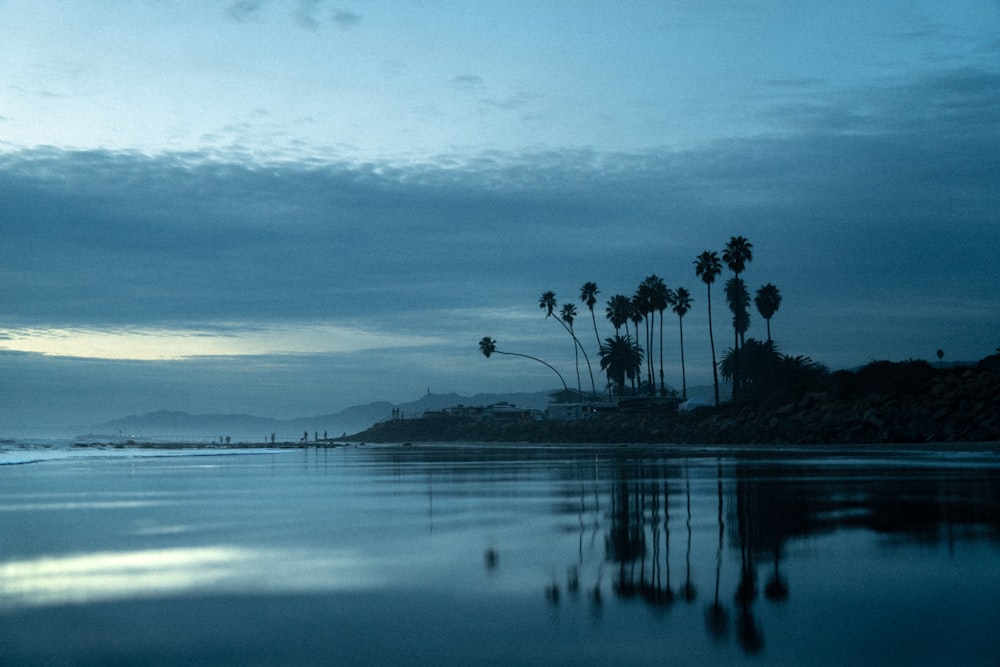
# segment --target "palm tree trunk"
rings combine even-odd
[[[680,342],[680,346],[682,365],[682,397],[686,399],[686,378],[685,359],[684,348],[683,325],[683,318],[679,317]]]
[[[711,301],[711,291],[709,284],[707,300],[709,319],[709,329],[711,349],[714,389],[715,406],[719,407],[719,390],[718,371],[716,361],[716,356],[714,342]]]
[[[663,312],[661,309],[660,313],[659,336],[659,356],[660,394],[664,396],[666,395],[666,391],[664,377],[663,341]]]
[[[493,354],[501,354],[521,357],[533,360],[544,365],[554,372],[558,376],[564,387],[564,391],[568,392],[568,387],[563,377],[558,370],[543,360],[529,355],[518,353],[506,352],[498,350],[493,350]]]

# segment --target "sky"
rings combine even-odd
[[[542,357],[576,385],[573,339],[537,306],[543,290],[577,306],[576,330],[598,374],[597,339],[579,288],[589,280],[598,284],[597,336],[612,335],[603,307],[613,294],[630,295],[650,273],[691,292],[696,302],[682,323],[688,385],[712,382],[706,287],[694,274],[693,258],[742,234],[755,251],[743,276],[751,290],[773,282],[784,296],[771,330],[781,349],[839,370],[882,359],[976,361],[1000,347],[1000,3],[995,0],[842,2],[775,0],[471,2],[440,0],[204,0],[0,0],[0,406],[0,436],[42,426],[74,428],[159,409],[290,418],[329,413],[372,401],[408,402],[426,393],[540,391],[562,386],[549,368],[518,357],[482,357],[476,343],[488,334],[501,350]],[[712,288],[715,342],[720,354],[733,343],[723,292],[726,270]],[[679,388],[681,369],[678,318],[667,318],[664,332],[667,383]],[[754,311],[748,336],[766,338],[765,324]]]

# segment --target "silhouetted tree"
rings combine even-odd
[[[738,356],[743,335],[749,326],[749,295],[743,300],[743,293],[747,293],[745,286],[740,278],[740,274],[753,257],[753,246],[744,236],[734,236],[727,242],[723,251],[722,259],[733,273],[736,281],[733,285],[731,295],[729,284],[727,282],[727,299],[733,314],[734,335],[736,339],[734,350]],[[739,380],[738,375],[732,384],[733,398],[735,399],[739,386]]]
[[[659,367],[660,395],[666,395],[666,389],[664,371],[663,344],[663,314],[667,307],[673,303],[675,296],[660,277],[654,274],[647,277],[644,281],[648,286],[650,310],[659,313]]]
[[[679,320],[680,345],[682,368],[682,396],[686,399],[686,375],[684,346],[683,327],[683,318],[691,308],[692,303],[692,299],[689,292],[683,287],[678,287],[674,295],[673,310],[678,316]]]
[[[719,391],[718,372],[716,364],[711,304],[711,286],[715,279],[721,271],[721,263],[716,252],[706,250],[694,260],[696,275],[707,285],[707,304],[709,319],[709,335],[711,347],[715,405],[719,406]]]
[[[643,323],[645,348],[649,352],[652,348],[651,337],[650,314],[652,310],[650,286],[645,279],[637,288],[632,298],[633,306],[633,321],[636,326],[636,339],[639,340],[638,323]],[[646,380],[648,392],[653,393],[653,355],[650,351],[646,356]]]
[[[564,323],[576,343],[576,339],[573,325],[576,315],[576,310],[574,305],[570,303],[565,303],[562,307],[560,314],[560,320]],[[582,395],[582,391],[579,368],[579,346],[574,343],[575,362],[575,366],[578,383],[578,393]]]
[[[643,357],[643,352],[638,343],[634,342],[628,334],[624,336],[617,334],[612,338],[607,338],[600,350],[601,359],[600,368],[606,372],[609,382],[615,384],[619,396],[623,395],[626,378],[633,379],[640,373]]]
[[[566,312],[570,313],[570,323],[575,315],[575,306],[569,305],[569,311],[564,307],[562,314],[562,320],[558,317],[554,318],[570,335],[574,343],[575,349],[575,354],[577,349],[583,352],[590,374],[592,385],[592,393],[596,395],[596,387],[594,383],[592,370],[590,365],[589,358],[586,353],[571,327],[565,320]],[[553,291],[544,291],[539,299],[539,307],[546,311],[546,318],[552,316],[557,305],[556,296]],[[583,392],[578,388],[579,394]]]
[[[607,301],[605,313],[606,317],[615,329],[616,334],[620,333],[620,328],[628,322],[630,318],[632,310],[632,303],[628,296],[617,294]]]
[[[596,325],[596,317],[594,311],[594,307],[597,302],[596,296],[599,292],[597,284],[593,282],[587,282],[581,287],[580,294],[580,298],[582,302],[586,304],[592,316],[592,321],[596,340],[599,349],[601,343],[600,337]]]
[[[741,346],[745,333],[749,327],[749,309],[750,297],[743,280],[736,276],[727,281],[725,288],[726,299],[733,316],[734,340],[734,355],[739,356]],[[732,385],[732,394],[734,401],[741,388],[741,375],[739,371],[739,364],[735,364]]]
[[[544,365],[554,372],[559,378],[564,388],[568,393],[568,388],[562,375],[553,366],[539,358],[524,354],[503,351],[496,349],[496,341],[490,337],[486,336],[479,341],[479,348],[482,354],[488,358],[493,354],[500,354],[521,357],[533,360]]]
[[[779,309],[782,299],[779,289],[771,283],[768,283],[757,290],[754,302],[762,318],[766,321],[767,331],[767,341],[771,340],[770,320]]]

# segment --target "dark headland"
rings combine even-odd
[[[772,388],[720,406],[678,412],[677,401],[657,398],[628,400],[617,409],[574,420],[498,419],[436,413],[417,418],[385,420],[362,432],[349,436],[348,440],[378,443],[401,442],[501,442],[736,444],[860,444],[976,442],[1000,442],[1000,355],[993,355],[970,367],[938,368],[922,361],[874,362],[855,372],[839,371],[807,385]]]

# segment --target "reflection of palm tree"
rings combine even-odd
[[[725,607],[720,601],[720,587],[722,556],[724,540],[723,490],[721,461],[717,461],[718,509],[717,520],[719,528],[719,536],[716,557],[716,571],[713,603],[706,608],[705,616],[706,624],[711,635],[718,639],[725,636],[728,626],[728,612]]]
[[[678,315],[679,321],[680,343],[682,370],[682,397],[686,398],[686,375],[684,345],[683,328],[683,318],[691,308],[692,300],[690,293],[683,287],[678,287],[674,294],[673,311]]]
[[[788,599],[789,589],[787,583],[781,575],[779,571],[780,553],[780,546],[776,544],[774,550],[774,572],[768,580],[764,588],[765,596],[770,600],[776,602],[782,602]]]
[[[496,341],[490,337],[486,336],[479,341],[479,348],[482,354],[488,358],[493,354],[500,354],[521,357],[533,360],[544,365],[554,372],[559,378],[564,388],[568,393],[568,388],[562,375],[552,366],[546,362],[538,358],[529,355],[517,353],[501,351],[496,349]]]
[[[685,601],[692,602],[696,599],[696,589],[691,578],[691,551],[692,537],[691,514],[691,499],[689,470],[687,464],[685,464],[685,481],[686,503],[687,516],[686,519],[687,539],[686,560],[686,578],[682,590]]]
[[[711,285],[715,280],[716,276],[721,272],[721,265],[717,253],[706,250],[694,260],[696,276],[700,277],[707,287],[707,303],[709,319],[709,334],[711,347],[714,388],[715,405],[719,406],[719,386],[715,352],[711,305]]]
[[[771,341],[770,319],[779,309],[782,299],[780,292],[776,286],[769,282],[757,290],[754,302],[762,318],[766,321],[767,329],[767,340]]]

